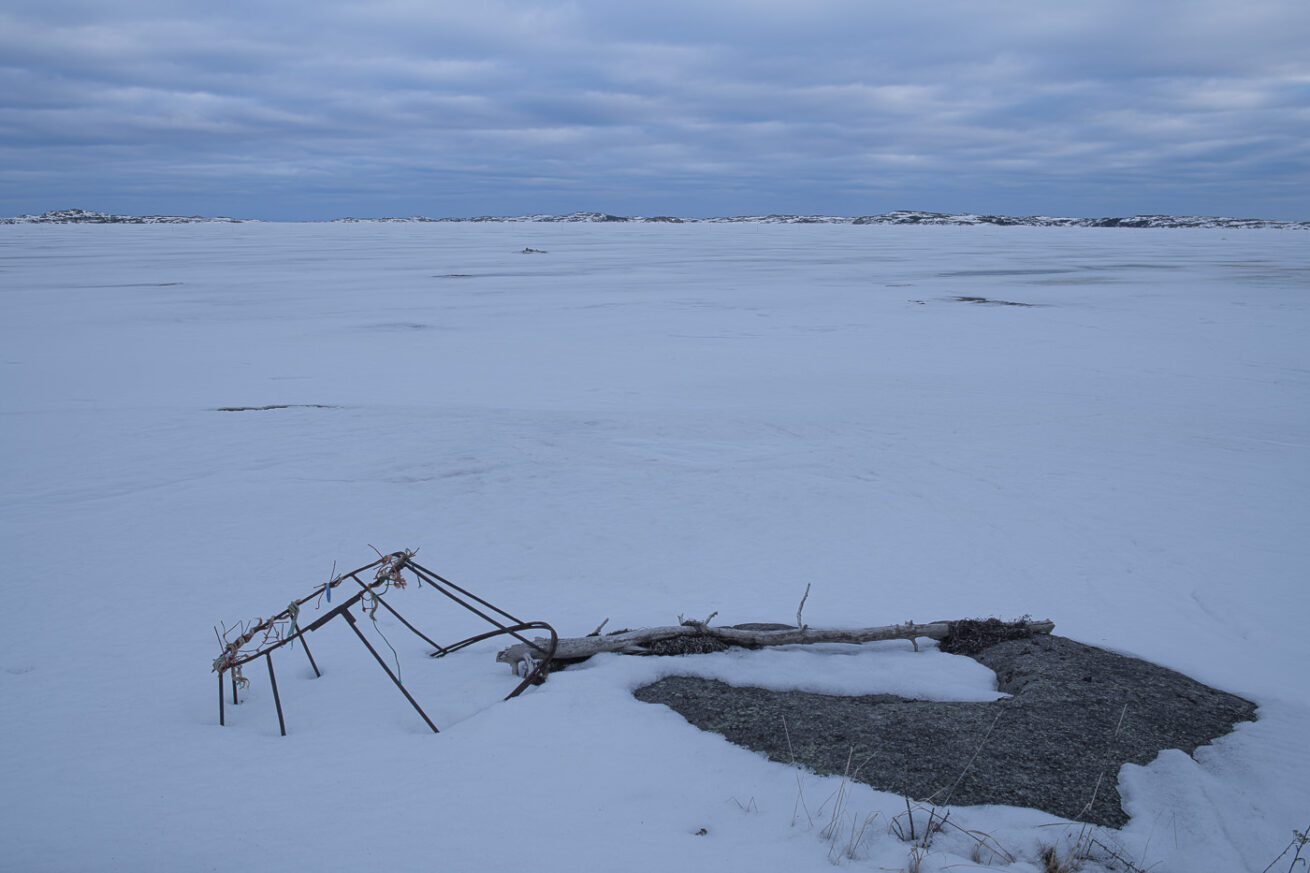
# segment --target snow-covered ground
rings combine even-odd
[[[248,696],[217,726],[214,625],[269,615],[379,550],[418,548],[420,562],[524,618],[550,621],[564,636],[718,614],[716,622],[789,621],[808,582],[807,623],[856,626],[986,615],[1052,618],[1062,634],[1155,661],[1258,702],[1261,718],[1189,758],[1176,751],[1118,774],[1131,825],[1111,838],[1134,863],[1162,872],[1261,871],[1310,819],[1310,593],[1310,238],[1302,231],[617,224],[258,224],[7,226],[0,230],[5,580],[0,628],[0,869],[18,871],[816,870],[908,868],[912,847],[887,831],[904,800],[859,785],[843,794],[845,821],[876,816],[849,859],[822,837],[839,779],[797,773],[630,697],[631,688],[673,671],[776,686],[988,700],[994,678],[973,661],[899,643],[657,659],[602,657],[503,703],[515,680],[494,658],[500,639],[436,662],[397,623],[381,620],[410,689],[443,731],[433,736],[344,625],[311,635],[320,680],[297,651],[276,656],[289,736],[280,738],[266,674],[252,669]],[[951,821],[987,833],[1018,860],[1003,869],[1035,871],[1040,844],[1066,844],[1078,829],[1041,812],[993,807],[954,809]],[[481,628],[413,586],[388,599],[430,634],[452,641]],[[972,841],[952,830],[927,849],[920,870],[973,869]],[[957,301],[957,296],[1026,303],[1026,307]]]

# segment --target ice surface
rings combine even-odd
[[[1191,758],[1172,753],[1120,777],[1132,822],[1117,838],[1131,858],[1160,871],[1261,870],[1310,818],[1307,495],[1310,491],[1310,248],[1302,231],[667,224],[8,225],[0,229],[3,520],[8,572],[0,629],[1,867],[16,870],[380,869],[828,869],[829,847],[796,807],[798,775],[630,697],[631,688],[671,671],[787,687],[987,700],[995,685],[975,662],[901,644],[664,659],[601,658],[502,704],[514,681],[491,643],[438,662],[385,619],[407,685],[443,730],[433,737],[344,627],[313,635],[319,681],[297,653],[277,656],[290,737],[280,739],[265,676],[255,669],[249,699],[216,725],[213,624],[268,615],[379,549],[419,548],[422,563],[526,618],[548,620],[564,634],[674,622],[679,613],[725,622],[790,621],[807,582],[810,625],[853,626],[989,615],[1052,618],[1062,634],[1155,661],[1259,702],[1261,718]],[[1063,839],[1058,820],[1034,811],[971,807],[951,818],[989,832],[1034,870],[1038,843]],[[850,867],[901,869],[910,848],[886,832],[901,799],[859,787],[849,809],[880,816]],[[391,602],[438,638],[472,632],[428,593],[409,589]],[[968,863],[969,844],[942,838],[923,869]],[[800,790],[816,808],[837,781],[806,776]],[[1026,308],[960,303],[957,296],[1028,303]]]

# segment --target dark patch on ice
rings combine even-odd
[[[1110,264],[1103,268],[1093,267],[1088,267],[1088,269],[1106,269],[1108,270],[1131,269],[1179,270],[1184,268],[1183,265],[1169,264],[1143,263],[1125,263],[1121,264]]]
[[[957,296],[952,299],[961,302],[979,304],[1000,305],[1004,306],[1027,307],[1031,308],[1037,306],[1037,304],[991,299],[983,297],[961,296]]]
[[[154,282],[150,283],[127,283],[97,284],[87,285],[81,287],[94,288],[133,288],[156,287],[170,287],[179,286],[183,284],[182,282]]]
[[[480,272],[476,274],[454,274],[435,276],[433,278],[448,279],[520,278],[526,277],[549,276],[553,273],[533,270],[509,270],[503,271]]]
[[[413,322],[390,322],[377,324],[370,326],[374,329],[392,331],[401,331],[424,330],[434,329],[433,325],[425,323]]]
[[[231,407],[220,407],[214,411],[227,412],[264,411],[298,408],[331,409],[341,408],[337,406],[318,404],[272,404],[274,405]]]
[[[952,271],[939,273],[938,276],[944,278],[969,277],[1015,277],[1062,274],[1078,272],[1074,269],[1060,268],[1046,268],[1042,269],[985,269]]]
[[[1128,823],[1117,790],[1117,774],[1124,763],[1145,765],[1167,748],[1189,753],[1256,716],[1254,704],[1157,665],[1050,634],[990,644],[968,655],[997,673],[998,690],[1013,696],[990,702],[933,702],[883,695],[846,697],[794,691],[781,692],[690,677],[669,677],[635,691],[639,700],[668,705],[695,725],[783,763],[797,763],[820,773],[843,774],[850,760],[863,763],[854,778],[881,790],[905,794],[920,802],[941,805],[1003,804],[1039,809],[1061,817],[1114,828]]]
[[[755,333],[738,332],[729,334],[668,334],[669,338],[703,340],[728,340],[759,339],[761,335]]]
[[[526,247],[519,253],[524,254],[544,254],[548,251],[529,247]]]
[[[1042,279],[1035,279],[1023,283],[1030,285],[1053,286],[1100,285],[1116,283],[1121,280],[1100,276],[1082,276],[1077,277]]]
[[[491,467],[459,469],[443,472],[413,473],[402,473],[390,476],[382,477],[381,481],[398,484],[415,484],[439,480],[446,480],[481,476],[493,472],[497,468]]]

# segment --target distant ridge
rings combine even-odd
[[[213,222],[228,223],[240,223],[248,220],[223,217],[183,216],[164,216],[160,215],[138,216],[113,214],[77,209],[65,209],[44,213],[40,215],[22,215],[10,218],[0,218],[0,224],[172,224]]]
[[[333,223],[453,223],[478,222],[525,223],[717,223],[891,225],[1006,226],[1137,228],[1245,228],[1310,229],[1310,221],[1293,221],[1203,216],[1137,215],[1126,217],[1081,218],[1073,217],[980,215],[969,213],[944,213],[899,210],[883,214],[854,217],[781,214],[703,218],[623,216],[596,212],[577,212],[561,215],[484,216],[460,218],[398,217],[332,219]],[[35,215],[0,218],[0,224],[175,224],[208,222],[239,223],[259,220],[222,217],[181,216],[130,216],[75,209],[66,209]]]
[[[433,218],[422,217],[361,219],[355,218],[334,219],[338,222],[584,222],[804,224],[1002,226],[1118,227],[1137,228],[1167,227],[1172,228],[1197,227],[1232,228],[1291,228],[1310,229],[1310,221],[1291,221],[1218,217],[1154,215],[1095,218],[1032,216],[1020,217],[898,210],[889,213],[855,217],[780,214],[701,218],[621,216],[594,212],[577,212],[564,215],[530,215],[509,217]]]

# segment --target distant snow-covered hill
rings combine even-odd
[[[22,215],[11,218],[0,218],[0,224],[78,224],[82,223],[97,224],[172,224],[210,222],[236,223],[248,220],[223,217],[148,215],[138,216],[114,214],[78,209],[66,209],[46,212],[40,215]]]
[[[966,226],[975,225],[1092,227],[1119,227],[1142,228],[1152,227],[1277,228],[1310,228],[1310,222],[1194,216],[1138,215],[1127,217],[1081,218],[1072,217],[979,215],[968,213],[942,213],[906,210],[898,210],[889,213],[856,217],[780,214],[699,218],[660,216],[647,217],[637,216],[628,217],[596,212],[577,212],[564,215],[529,215],[521,216],[431,219],[426,217],[364,219],[353,218],[336,219],[347,222],[369,221],[386,222],[618,222],[675,223],[760,223],[764,224],[945,225]]]
[[[969,213],[944,213],[904,210],[889,213],[856,217],[780,214],[699,218],[663,216],[622,216],[597,212],[577,212],[561,215],[536,214],[517,216],[488,216],[449,218],[431,218],[423,216],[368,218],[347,217],[333,220],[339,222],[407,223],[412,222],[600,223],[608,222],[685,223],[834,224],[871,225],[942,225],[965,226],[977,225],[1022,226],[1157,228],[1287,228],[1310,229],[1310,221],[1292,221],[1204,216],[1138,215],[1127,217],[1082,218],[1074,217],[980,215]],[[0,219],[0,224],[66,224],[81,223],[170,224],[204,222],[233,223],[252,220],[221,217],[181,216],[131,216],[75,209],[68,209]]]

